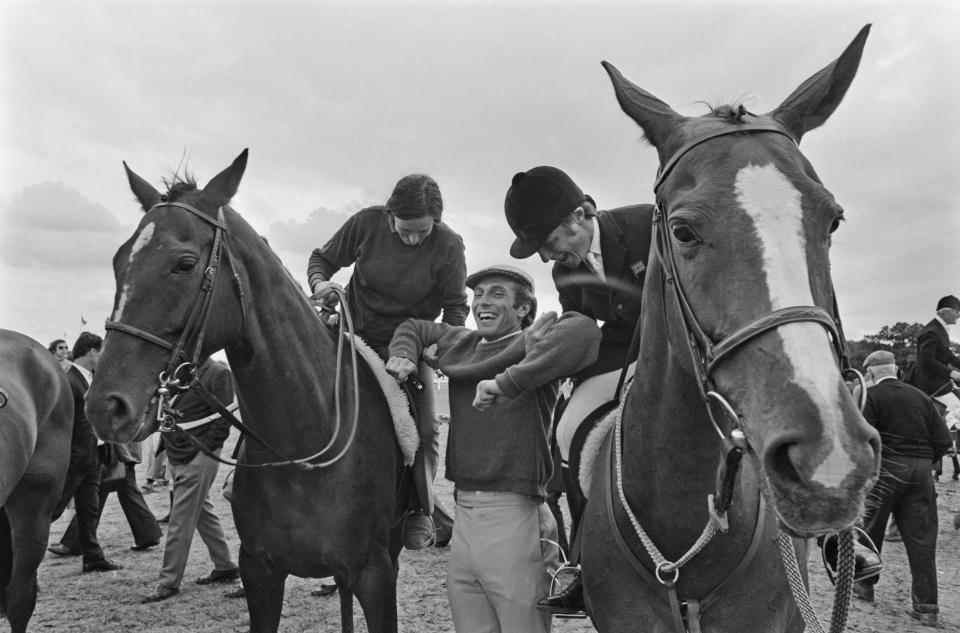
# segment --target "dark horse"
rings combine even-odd
[[[62,493],[69,464],[74,411],[72,393],[66,376],[56,360],[44,346],[28,337],[13,331],[0,329],[0,614],[8,618],[12,633],[24,633],[35,606],[37,595],[37,569],[45,553],[53,511]]]
[[[802,135],[823,123],[839,104],[855,74],[868,31],[865,27],[839,58],[805,82],[774,111],[760,116],[730,105],[696,118],[684,117],[604,63],[621,106],[657,149],[661,164],[655,189],[657,210],[643,300],[641,340],[636,374],[619,419],[595,464],[583,526],[582,561],[586,601],[598,631],[793,632],[804,629],[778,553],[778,529],[793,537],[801,564],[793,578],[805,577],[806,538],[847,528],[857,520],[878,469],[879,441],[845,386],[838,364],[845,356],[828,260],[831,235],[842,218],[842,210],[797,147]],[[707,495],[724,496],[717,479],[732,483],[715,464],[735,447],[745,451],[746,465],[732,484],[732,503],[725,517],[730,526],[698,551],[707,524],[722,528],[722,515],[711,523]]]
[[[108,323],[100,367],[88,393],[87,413],[100,438],[121,442],[142,439],[158,428],[155,415],[158,375],[170,365],[170,348],[187,331],[187,349],[199,346],[200,358],[224,347],[235,378],[242,420],[263,442],[247,438],[238,461],[247,466],[315,454],[328,446],[327,457],[343,452],[341,459],[321,469],[284,466],[261,468],[237,467],[231,507],[241,542],[239,561],[253,632],[277,631],[287,574],[303,577],[335,576],[340,588],[343,631],[353,630],[352,596],[359,598],[370,632],[396,632],[396,574],[400,545],[396,526],[397,491],[402,462],[387,404],[372,372],[362,361],[357,368],[360,392],[341,386],[343,420],[337,414],[337,336],[321,323],[309,302],[267,243],[228,205],[246,168],[247,150],[202,189],[190,182],[174,184],[165,195],[127,168],[130,187],[146,212],[134,234],[114,256],[116,292],[112,322]],[[204,289],[209,289],[209,320],[198,328],[191,316]],[[352,443],[349,411],[358,401],[361,411]],[[353,372],[351,354],[344,354],[343,377]]]

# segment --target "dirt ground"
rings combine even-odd
[[[40,568],[40,596],[30,630],[77,633],[119,633],[128,632],[177,633],[241,633],[249,630],[245,601],[223,597],[232,586],[198,586],[192,581],[210,571],[211,563],[199,537],[195,538],[181,594],[160,604],[140,605],[138,599],[152,591],[162,558],[162,546],[145,552],[131,552],[132,538],[115,497],[110,496],[98,535],[108,557],[125,566],[117,572],[82,574],[80,558],[61,558],[49,553]],[[449,548],[402,553],[398,590],[400,631],[435,633],[453,631],[445,590],[445,574]],[[872,605],[854,601],[847,630],[858,633],[896,633],[930,631],[910,618],[910,578],[902,543],[887,543],[884,554],[885,568]],[[960,509],[960,483],[947,479],[938,483],[940,527],[938,553],[942,630],[960,631],[960,533],[952,528],[952,515]],[[339,603],[336,597],[317,598],[309,595],[319,581],[292,577],[288,580],[280,632],[339,632]],[[832,599],[831,587],[822,570],[817,553],[811,555],[812,600],[822,620],[828,623]],[[224,466],[219,473],[215,502],[223,519],[228,538],[234,550],[239,546],[227,503],[219,493],[219,485],[226,474]],[[594,630],[587,620],[555,620],[553,630],[558,633],[582,633]],[[167,513],[167,494],[150,494],[145,497],[157,516]],[[452,509],[451,486],[438,477],[441,503]],[[51,542],[56,542],[67,524],[64,517],[52,527]],[[366,632],[358,603],[355,607],[356,631]],[[0,632],[10,631],[3,620]]]

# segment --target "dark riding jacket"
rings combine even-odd
[[[943,393],[949,390],[950,374],[952,369],[960,369],[960,358],[953,354],[949,345],[949,335],[938,319],[934,319],[926,325],[917,338],[917,360],[916,371],[913,378],[914,385],[928,394]]]
[[[624,366],[633,331],[640,316],[643,282],[650,249],[653,211],[653,205],[644,204],[629,206],[598,212],[597,217],[600,233],[600,245],[605,277],[613,287],[608,286],[584,264],[574,270],[555,263],[553,270],[553,278],[559,293],[559,300],[563,311],[575,311],[604,322],[601,329],[602,339],[597,361],[579,373],[577,378],[582,379],[620,369]]]

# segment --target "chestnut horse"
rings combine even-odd
[[[74,401],[67,377],[52,354],[41,344],[22,334],[0,328],[0,616],[5,615],[9,621],[12,633],[24,633],[35,606],[37,595],[37,569],[45,554],[53,511],[62,493],[70,460],[71,437],[74,418]]]
[[[228,203],[237,190],[247,162],[247,150],[202,189],[190,181],[175,182],[164,195],[127,167],[128,182],[145,212],[135,232],[114,256],[116,291],[112,320],[108,321],[101,361],[87,398],[87,415],[101,438],[121,442],[140,440],[157,429],[158,375],[185,360],[195,361],[224,348],[235,380],[243,423],[249,430],[234,478],[232,508],[241,543],[239,562],[250,618],[250,632],[276,632],[280,620],[286,575],[305,577],[335,576],[340,590],[343,631],[353,631],[352,595],[358,596],[370,633],[397,631],[396,594],[397,557],[401,548],[397,526],[397,491],[402,462],[388,406],[370,368],[346,355],[338,372],[338,336],[319,320],[307,298],[266,242]],[[282,458],[301,458],[323,452],[326,464],[255,467]],[[361,415],[349,421],[356,405]],[[337,379],[355,374],[356,381]]]
[[[796,632],[804,629],[777,547],[793,538],[801,562],[793,575],[797,587],[806,573],[806,538],[851,527],[863,510],[864,498],[879,470],[878,434],[868,425],[842,379],[845,352],[830,270],[829,246],[844,213],[797,146],[804,134],[823,123],[840,103],[857,70],[869,27],[865,27],[839,58],[805,82],[771,113],[756,116],[740,106],[723,106],[702,117],[684,117],[604,63],[622,109],[638,124],[659,155],[654,232],[643,299],[642,334],[636,372],[615,425],[594,468],[582,530],[582,562],[585,598],[598,631],[699,632]],[[735,478],[740,453],[748,463]]]

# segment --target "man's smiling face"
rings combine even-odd
[[[516,282],[505,276],[492,275],[476,284],[473,291],[472,313],[477,324],[477,330],[485,339],[492,340],[514,332],[521,329],[521,320],[531,308],[527,303],[517,306],[517,293]]]

